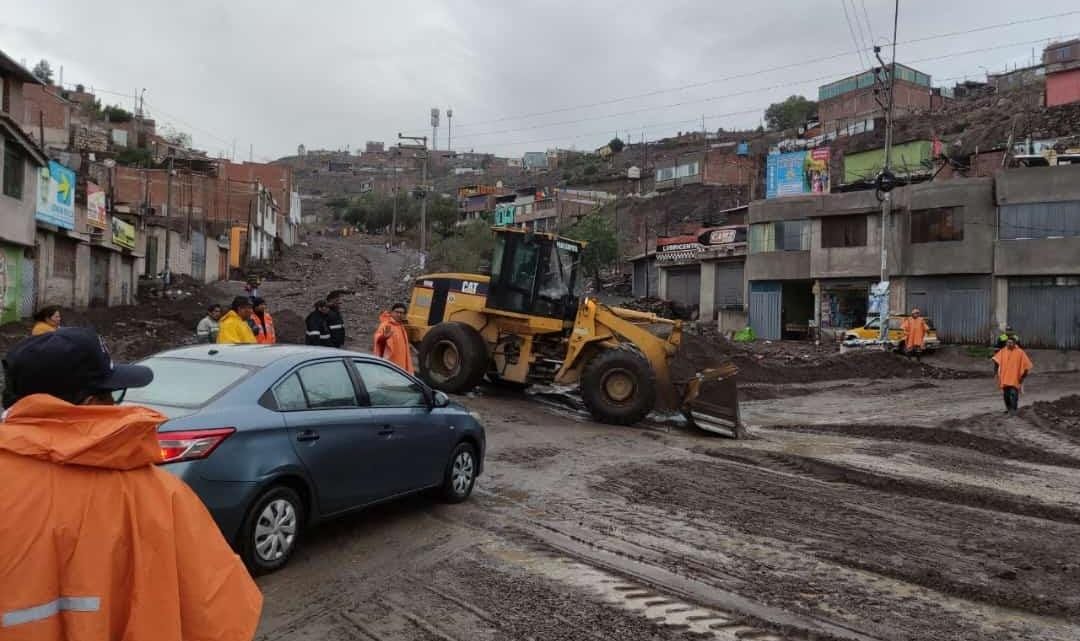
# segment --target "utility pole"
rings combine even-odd
[[[172,194],[174,167],[174,156],[170,153],[168,160],[167,183],[167,195],[165,212],[166,216],[171,218],[172,212],[171,201],[172,203]],[[165,231],[164,264],[164,271],[169,271],[170,255],[170,238],[171,224],[166,220]]]
[[[394,181],[392,189],[393,198],[392,221],[390,233],[390,244],[392,250],[395,245],[395,239],[397,220],[398,197],[399,183],[399,178],[396,158],[400,156],[400,151],[394,151],[395,160],[392,167],[394,174]]]
[[[883,168],[876,181],[876,186],[882,206],[880,228],[881,248],[880,283],[887,283],[889,279],[888,268],[888,248],[887,235],[891,214],[891,191],[896,182],[891,170],[891,152],[894,123],[894,101],[896,49],[898,22],[899,0],[895,0],[894,9],[894,24],[892,48],[892,65],[887,68],[880,55],[881,47],[874,46],[874,53],[888,82],[886,104],[882,105],[880,98],[878,102],[884,109],[886,117],[885,143]],[[885,287],[880,312],[880,333],[879,340],[883,343],[888,340],[890,309],[889,301],[891,288]]]
[[[398,144],[399,149],[409,149],[421,152],[422,166],[421,188],[423,197],[421,201],[420,232],[419,247],[422,255],[426,253],[427,243],[426,218],[427,196],[427,177],[429,153],[427,147],[428,137],[403,136],[400,132],[398,136],[399,140],[406,140],[413,141],[413,144],[406,145]],[[432,109],[432,122],[437,124],[437,110]]]

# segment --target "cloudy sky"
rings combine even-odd
[[[104,102],[132,108],[134,92],[144,88],[147,111],[159,121],[192,133],[196,147],[229,155],[235,142],[238,158],[265,160],[294,153],[299,143],[312,148],[356,148],[368,140],[394,141],[398,132],[431,135],[429,109],[453,107],[453,148],[511,155],[554,147],[595,148],[617,133],[636,141],[701,127],[702,115],[708,128],[757,127],[767,104],[794,93],[815,97],[817,86],[868,67],[858,48],[891,40],[893,0],[584,0],[308,1],[191,0],[1,0],[0,46],[10,57],[32,64],[43,57],[62,70],[64,84],[92,86]],[[898,60],[932,75],[936,86],[1031,62],[1048,39],[1080,37],[1080,4],[1075,0],[1039,0],[1024,3],[995,0],[901,0]],[[447,146],[445,114],[437,146]]]

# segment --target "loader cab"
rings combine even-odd
[[[580,286],[580,260],[584,244],[550,235],[501,229],[496,231],[496,244],[492,258],[491,275],[487,306],[492,309],[515,313],[567,320],[575,318],[582,293]]]

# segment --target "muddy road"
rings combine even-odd
[[[753,440],[734,442],[664,427],[616,428],[589,423],[529,399],[492,394],[460,399],[482,417],[489,430],[488,466],[471,502],[453,507],[418,498],[370,510],[312,532],[303,550],[287,569],[259,581],[267,596],[260,639],[972,639],[1080,639],[1080,596],[1073,587],[1080,578],[1080,454],[1076,417],[1080,396],[1026,407],[1017,418],[988,413],[931,428],[882,428],[845,424],[755,428]],[[1012,443],[1024,444],[1018,459],[1008,455]],[[1048,461],[1033,455],[1044,447]]]
[[[753,438],[739,441],[712,438],[664,420],[624,429],[592,423],[572,400],[485,390],[458,400],[480,415],[488,430],[487,465],[470,502],[452,507],[421,497],[384,505],[313,530],[288,568],[259,580],[266,599],[258,639],[288,641],[315,639],[402,640],[760,639],[947,640],[1076,640],[1080,634],[1080,420],[1080,374],[1037,374],[1029,378],[1019,417],[1005,417],[991,378],[942,375],[942,370],[900,368],[888,378],[842,374],[847,363],[836,361],[836,380],[777,380],[771,370],[746,387],[744,410]],[[376,286],[346,300],[347,308],[367,312],[402,296],[403,257],[387,258],[378,244],[347,251]],[[285,303],[317,287],[326,276],[298,264],[302,282],[267,283],[267,295]],[[353,345],[364,347],[371,318],[352,317]]]

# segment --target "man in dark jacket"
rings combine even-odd
[[[320,300],[315,303],[315,309],[305,318],[306,330],[305,343],[308,345],[333,346],[331,339],[331,331],[329,327],[328,316],[329,307],[325,300]]]
[[[342,294],[341,290],[335,290],[328,295],[326,300],[328,305],[327,320],[331,336],[331,346],[340,348],[344,346],[346,338],[345,326],[340,307]]]

